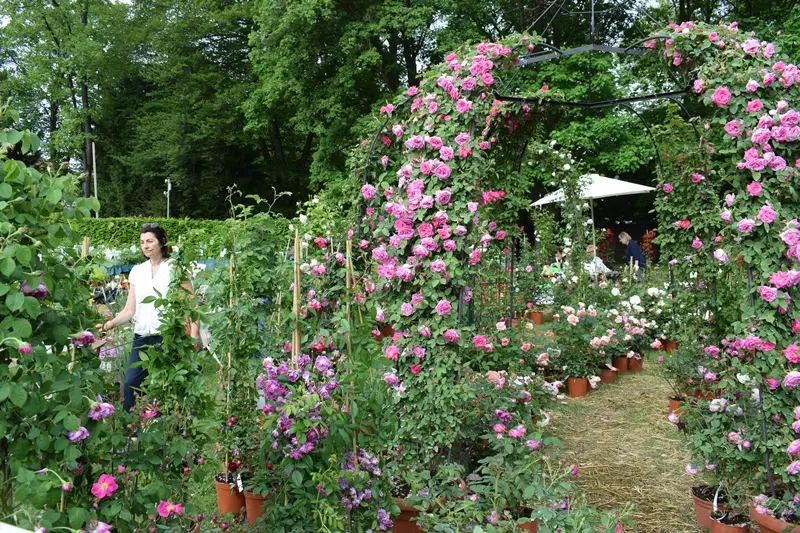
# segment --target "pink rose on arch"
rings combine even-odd
[[[445,251],[447,251],[451,252],[456,250],[457,249],[457,245],[455,241],[450,239],[449,239],[444,242],[443,247]]]
[[[456,137],[455,142],[460,146],[465,144],[469,142],[470,138],[470,134],[466,132],[462,132]]]
[[[720,218],[724,221],[728,223],[732,223],[732,214],[730,210],[728,209],[724,209],[720,214]]]
[[[696,236],[692,242],[692,245],[691,245],[693,249],[701,249],[703,246],[703,242]]]
[[[464,226],[460,225],[458,225],[455,230],[454,232],[456,236],[462,237],[466,235],[467,234],[467,230]]]
[[[476,86],[476,80],[475,78],[470,76],[464,79],[461,84],[461,88],[466,91],[472,91]]]
[[[781,124],[784,126],[796,126],[800,124],[800,112],[792,109],[780,116]]]
[[[487,141],[481,141],[479,144],[479,149],[483,151],[485,151],[489,149],[490,145],[491,144]]]
[[[693,173],[691,177],[691,181],[694,183],[698,183],[702,182],[705,178],[702,174],[697,173]]]
[[[441,138],[437,136],[433,136],[428,139],[428,143],[431,148],[437,150],[441,149],[443,146],[443,142]]]
[[[775,79],[775,74],[771,72],[767,72],[764,76],[762,80],[764,87],[768,87],[772,85],[774,83]]]
[[[755,92],[759,87],[759,85],[757,81],[753,80],[749,80],[745,86],[745,90],[748,92]]]
[[[769,160],[769,166],[772,171],[778,172],[786,168],[786,162],[781,156],[776,156]]]
[[[788,346],[783,352],[783,354],[787,360],[791,363],[795,364],[800,363],[800,346],[796,343],[795,343]]]
[[[779,387],[781,382],[778,380],[774,378],[770,377],[765,377],[764,380],[770,391],[775,390]]]
[[[759,49],[759,41],[751,38],[745,41],[742,45],[742,49],[745,54],[751,55],[757,53]]]
[[[762,300],[766,302],[773,302],[777,298],[778,290],[776,288],[763,285],[759,287],[759,294]]]
[[[771,206],[768,202],[767,204],[761,207],[757,216],[758,219],[765,224],[770,224],[775,221],[777,214],[775,210]]]
[[[714,42],[718,41],[719,37],[719,35],[716,31],[712,31],[711,33],[710,31],[708,38],[710,42]]]
[[[444,146],[439,150],[439,154],[442,161],[451,161],[454,157],[454,152],[452,148],[448,146]]]
[[[443,180],[448,178],[451,174],[451,170],[449,166],[444,163],[439,164],[434,171],[436,177]]]
[[[704,84],[702,80],[698,79],[697,79],[693,81],[693,86],[695,93],[699,93],[698,94],[702,92],[704,88]]]
[[[663,187],[664,192],[668,194],[672,192],[673,191],[673,187],[670,183],[666,183]]]
[[[106,474],[101,474],[98,479],[98,481],[93,484],[91,492],[94,496],[100,499],[110,496],[119,488],[115,478],[113,476]]]
[[[716,260],[721,262],[725,265],[728,261],[728,257],[726,253],[723,249],[716,249],[713,254],[713,256]]]
[[[459,332],[453,329],[449,329],[444,332],[443,337],[447,342],[457,342],[460,337]]]
[[[473,343],[474,347],[480,349],[484,349],[487,345],[487,340],[485,336],[481,335],[477,335],[473,337]]]
[[[444,316],[452,311],[452,305],[449,301],[445,300],[440,300],[437,304],[435,308],[436,313],[440,316]]]
[[[382,156],[380,161],[383,166],[387,166],[389,160],[388,156],[384,155],[385,156]]]
[[[792,334],[796,336],[800,335],[800,320],[793,320],[792,323]]]
[[[461,145],[458,150],[460,158],[464,159],[470,156],[472,152],[472,150],[469,146],[465,145]]]
[[[762,185],[758,181],[753,181],[747,185],[746,189],[750,196],[756,197],[760,195],[763,189]]]
[[[468,100],[464,99],[459,99],[456,105],[457,112],[461,113],[465,113],[469,112],[472,108],[472,102]]]
[[[365,200],[370,200],[375,197],[376,191],[375,189],[372,185],[366,184],[362,186],[361,191],[362,195]]]
[[[435,200],[438,205],[444,205],[448,204],[451,200],[451,193],[449,189],[446,189],[435,192]]]
[[[722,107],[727,105],[730,101],[731,97],[731,93],[726,86],[716,88],[712,95],[711,99],[716,105]]]
[[[763,104],[759,99],[755,99],[748,102],[746,108],[746,112],[751,113],[761,111],[763,108]]]
[[[504,240],[506,236],[506,232],[501,230],[500,230],[496,232],[495,237],[498,240]]]
[[[800,372],[796,371],[791,371],[784,377],[783,384],[788,390],[792,390],[800,384]]]
[[[740,122],[736,120],[731,120],[726,124],[724,129],[727,133],[733,137],[737,137],[737,136],[741,135],[742,131],[740,129]]]
[[[478,202],[470,202],[466,205],[470,213],[476,213],[479,205]]]
[[[431,115],[432,114],[436,113],[438,110],[438,102],[434,101],[431,101],[428,105],[428,111]]]

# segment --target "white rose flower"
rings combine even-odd
[[[613,296],[617,297],[618,296],[620,295],[620,291],[618,288],[614,287],[611,292]]]
[[[571,169],[571,165],[569,164],[565,164],[563,168],[565,171],[569,171]],[[563,158],[563,155],[562,156]]]
[[[630,298],[630,303],[638,306],[641,302],[641,298],[637,295],[635,295]]]
[[[299,220],[301,224],[306,224],[308,220],[308,217],[305,215],[301,214],[300,216],[299,214]]]

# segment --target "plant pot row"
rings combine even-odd
[[[239,514],[245,509],[249,525],[254,525],[256,522],[265,512],[264,504],[268,497],[247,491],[242,492],[234,484],[226,483],[215,480],[217,496],[218,507],[220,514]]]
[[[740,515],[732,521],[739,523],[733,524],[725,524],[712,518],[713,501],[696,496],[696,489],[702,491],[704,487],[695,487],[692,496],[694,504],[698,528],[703,529],[710,529],[711,533],[747,533],[751,530],[746,518]],[[800,533],[800,525],[794,525],[770,515],[757,513],[754,505],[750,505],[750,518],[758,527],[759,533]],[[722,511],[727,511],[726,504],[722,503],[717,506]],[[713,487],[705,487],[707,493],[709,488],[713,489]]]
[[[613,370],[606,368],[600,370],[600,379],[602,383],[609,384],[614,384],[617,373],[623,374],[629,372],[637,372],[643,370],[643,360],[639,359],[623,357],[613,359],[613,365],[617,370]],[[569,396],[573,398],[582,397],[587,395],[589,390],[589,382],[587,378],[575,378],[569,377],[567,380],[567,391]]]

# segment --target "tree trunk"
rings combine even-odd
[[[89,110],[89,97],[88,78],[86,74],[81,75],[81,98],[82,110],[84,115],[83,130],[85,139],[84,143],[83,164],[85,175],[83,186],[83,192],[85,197],[91,196],[92,190],[93,158],[92,160],[92,129],[91,118]],[[83,7],[81,13],[81,23],[85,28],[88,24],[88,18],[89,0],[84,0]]]
[[[388,57],[389,61],[386,67],[387,71],[387,87],[390,93],[395,93],[399,87],[399,72],[397,68],[398,60],[398,34],[396,30],[392,30],[389,37],[389,50]]]
[[[407,38],[404,33],[402,38],[403,54],[409,86],[417,85],[419,81],[419,76],[417,68],[417,52],[413,38]]]
[[[298,162],[301,169],[304,169],[308,163],[311,154],[314,135],[313,133],[308,133],[306,137],[304,147],[300,158]]]
[[[49,132],[51,136],[58,128],[58,121],[59,105],[55,96],[51,96],[49,103]],[[49,156],[53,164],[58,164],[58,155],[54,143],[49,143]]]

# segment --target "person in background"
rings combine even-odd
[[[600,276],[606,275],[612,272],[612,270],[608,268],[600,257],[596,255],[596,249],[594,245],[588,245],[586,249],[587,254],[589,257],[589,261],[584,264],[584,269],[592,278],[596,278]]]
[[[555,255],[552,259],[549,264],[544,264],[542,272],[544,276],[550,274],[552,269],[563,271],[564,267],[564,261],[563,250],[560,248],[556,248]]]
[[[646,268],[646,260],[638,244],[631,238],[629,234],[625,232],[621,232],[618,237],[619,241],[626,246],[624,260],[625,268],[629,268],[632,260],[637,280]]]
[[[126,412],[135,407],[135,392],[140,390],[147,373],[142,367],[133,365],[141,361],[140,352],[145,352],[151,345],[160,348],[162,340],[159,330],[161,325],[160,310],[156,309],[153,302],[144,303],[143,300],[151,296],[158,298],[166,296],[173,276],[170,254],[171,250],[167,245],[167,234],[158,224],[148,223],[142,226],[140,233],[140,245],[142,254],[148,260],[133,267],[129,277],[130,286],[125,307],[116,317],[96,326],[99,331],[109,331],[133,319],[134,323],[134,337],[123,389],[123,407]],[[199,326],[192,322],[190,335],[194,338],[199,338]],[[186,280],[181,284],[187,291],[192,292],[191,281]]]

